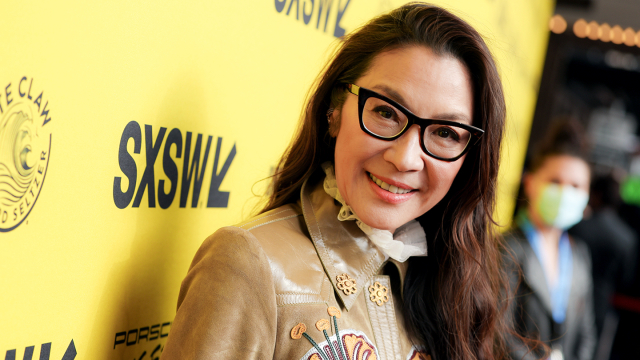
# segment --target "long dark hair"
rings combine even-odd
[[[506,111],[501,82],[493,59],[481,36],[467,23],[442,8],[422,3],[411,3],[374,19],[346,37],[334,57],[324,68],[310,92],[301,116],[301,125],[281,160],[273,180],[272,194],[262,212],[297,201],[302,183],[324,162],[334,158],[334,137],[339,119],[332,122],[332,130],[328,126],[326,114],[329,108],[340,108],[346,99],[342,84],[355,82],[365,73],[376,56],[385,51],[408,46],[426,46],[439,56],[453,56],[468,68],[473,85],[474,104],[473,125],[486,130],[482,140],[470,150],[449,192],[441,202],[419,219],[428,234],[430,256],[410,259],[404,287],[404,310],[405,322],[415,343],[426,346],[431,355],[440,359],[500,359],[504,353],[503,335],[507,330],[502,320],[503,304],[501,297],[504,282],[499,270],[499,255],[492,216],[494,210],[500,148]]]

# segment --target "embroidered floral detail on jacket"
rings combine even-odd
[[[333,306],[332,306],[328,308],[328,314],[332,317],[334,316],[339,319],[341,317],[341,313],[339,309]]]
[[[383,285],[376,281],[373,285],[369,286],[370,298],[371,301],[376,303],[378,306],[382,306],[385,303],[389,301],[388,291],[387,287]]]
[[[342,291],[343,291],[345,295],[349,295],[357,292],[357,287],[356,289],[357,284],[356,281],[347,274],[341,274],[343,275],[339,275],[336,277],[337,283],[337,288]]]
[[[317,344],[323,350],[324,354],[320,354],[315,347],[308,351],[300,360],[377,360],[379,357],[377,349],[364,333],[356,330],[348,329],[340,331],[340,336],[342,341],[344,353],[346,353],[347,359],[345,359],[342,351],[337,353],[337,358],[333,355],[329,344],[327,341]],[[333,348],[338,348],[338,344],[334,337],[331,338]]]
[[[307,329],[305,324],[303,323],[298,323],[291,331],[291,335],[292,339],[296,340],[301,338],[303,333],[306,332]]]
[[[406,360],[431,360],[431,356],[424,351],[423,349],[412,346],[411,353],[407,356]]]
[[[326,319],[322,319],[316,322],[316,327],[319,331],[330,330],[331,327],[330,322],[330,321]]]

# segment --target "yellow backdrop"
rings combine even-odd
[[[377,0],[130,1],[94,2],[63,0],[4,2],[2,12],[2,55],[0,59],[0,324],[0,357],[68,359],[158,359],[174,318],[178,288],[201,241],[219,227],[240,221],[254,206],[253,190],[259,193],[265,187],[255,182],[269,175],[293,133],[305,93],[340,36],[378,14],[398,6],[405,1]],[[499,63],[508,99],[509,119],[500,184],[500,219],[509,219],[524,154],[547,40],[547,21],[553,9],[552,0],[447,0],[436,1],[471,22],[486,38]]]

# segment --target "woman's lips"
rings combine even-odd
[[[369,175],[373,182],[374,182],[383,189],[396,194],[405,194],[413,190],[411,188],[404,185],[393,185],[395,184],[400,184],[396,182],[389,183],[377,177],[373,174],[369,173]]]
[[[403,194],[391,192],[382,188],[367,174],[367,176],[370,185],[375,193],[384,201],[393,204],[398,204],[406,201],[410,199],[418,191],[411,190],[408,192]],[[402,189],[407,190],[410,188],[404,184],[399,184],[399,185],[403,186]]]

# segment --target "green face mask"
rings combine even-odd
[[[552,183],[547,183],[543,188],[535,203],[535,207],[544,222],[549,226],[565,230],[579,222],[582,219],[584,210],[589,200],[589,194],[586,192],[567,185],[563,186]]]

